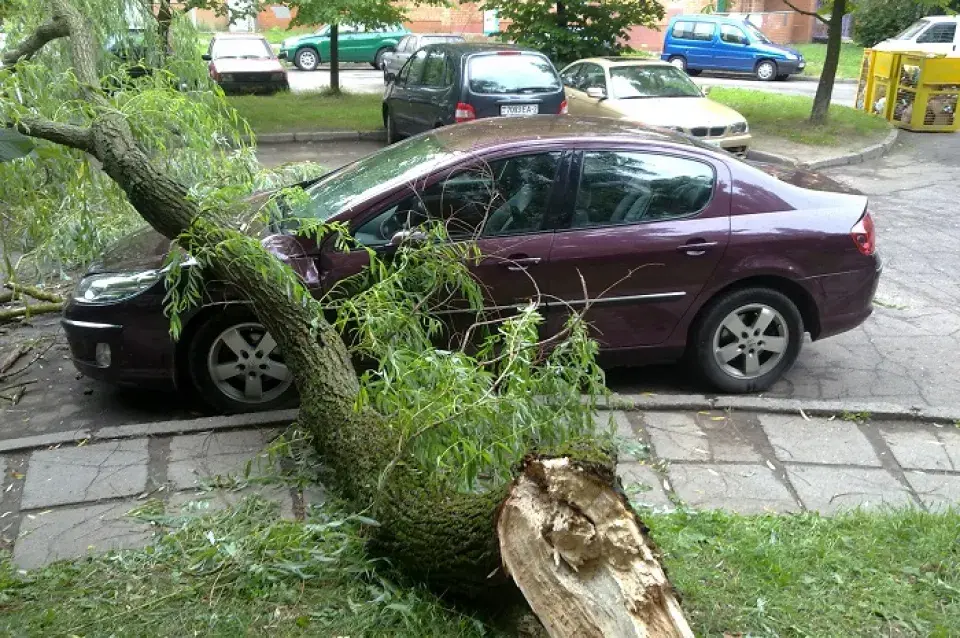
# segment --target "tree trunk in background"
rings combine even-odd
[[[563,2],[557,2],[556,9],[557,23],[559,27],[563,28],[567,28],[567,21],[565,3]]]
[[[330,25],[330,92],[336,94],[340,93],[339,69],[339,42],[338,25],[334,23]]]
[[[645,529],[621,492],[612,488],[611,468],[563,458],[530,457],[525,460],[522,472],[513,485],[498,515],[497,528],[503,564],[552,638],[694,638]]]
[[[161,51],[165,51],[169,45],[169,34],[173,18],[173,14],[169,0],[160,0],[157,12],[158,37],[162,47]]]
[[[842,34],[842,20],[846,10],[846,0],[834,0],[828,30],[828,39],[824,65],[819,81],[810,118],[812,124],[821,125],[826,123],[840,55]]]

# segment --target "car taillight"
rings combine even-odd
[[[876,241],[874,223],[870,212],[865,212],[858,222],[854,225],[850,232],[851,236],[859,251],[864,255],[868,256],[873,255],[876,249]]]
[[[460,102],[456,105],[455,116],[455,122],[460,123],[475,120],[476,118],[476,113],[474,108],[468,104]]]
[[[568,104],[567,100],[563,100],[560,105],[558,113],[562,115],[564,115],[568,114]]]

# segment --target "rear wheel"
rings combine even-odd
[[[383,56],[392,49],[385,47],[378,50],[375,55],[374,59],[371,63],[375,69],[383,69]]]
[[[273,338],[248,311],[233,310],[211,316],[199,329],[192,340],[189,349],[189,374],[202,400],[219,412],[232,413],[270,410],[295,405],[296,393],[292,374],[283,361],[280,351]]]
[[[682,70],[687,71],[687,64],[686,59],[682,56],[673,56],[668,59],[669,63]]]
[[[294,57],[294,63],[301,71],[314,71],[319,67],[320,61],[319,54],[314,50],[310,48],[305,48],[298,50]]]
[[[769,388],[793,365],[800,351],[804,332],[802,317],[796,305],[784,294],[768,288],[749,288],[733,291],[715,299],[704,311],[696,325],[690,346],[693,363],[702,377],[717,390],[730,393],[758,392]]]
[[[755,76],[762,81],[771,81],[775,80],[778,74],[777,64],[771,60],[762,60],[757,65],[755,69]]]

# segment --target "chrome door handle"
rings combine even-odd
[[[706,253],[707,250],[718,245],[717,242],[699,242],[697,243],[686,244],[677,248],[678,252],[683,252],[691,256],[700,256]]]
[[[542,260],[540,257],[525,257],[523,258],[508,259],[504,264],[509,271],[526,271],[527,266],[539,264]]]

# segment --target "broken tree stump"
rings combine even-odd
[[[624,495],[613,487],[613,477],[600,470],[565,458],[528,457],[497,517],[497,530],[503,564],[552,638],[694,637],[652,544]]]

